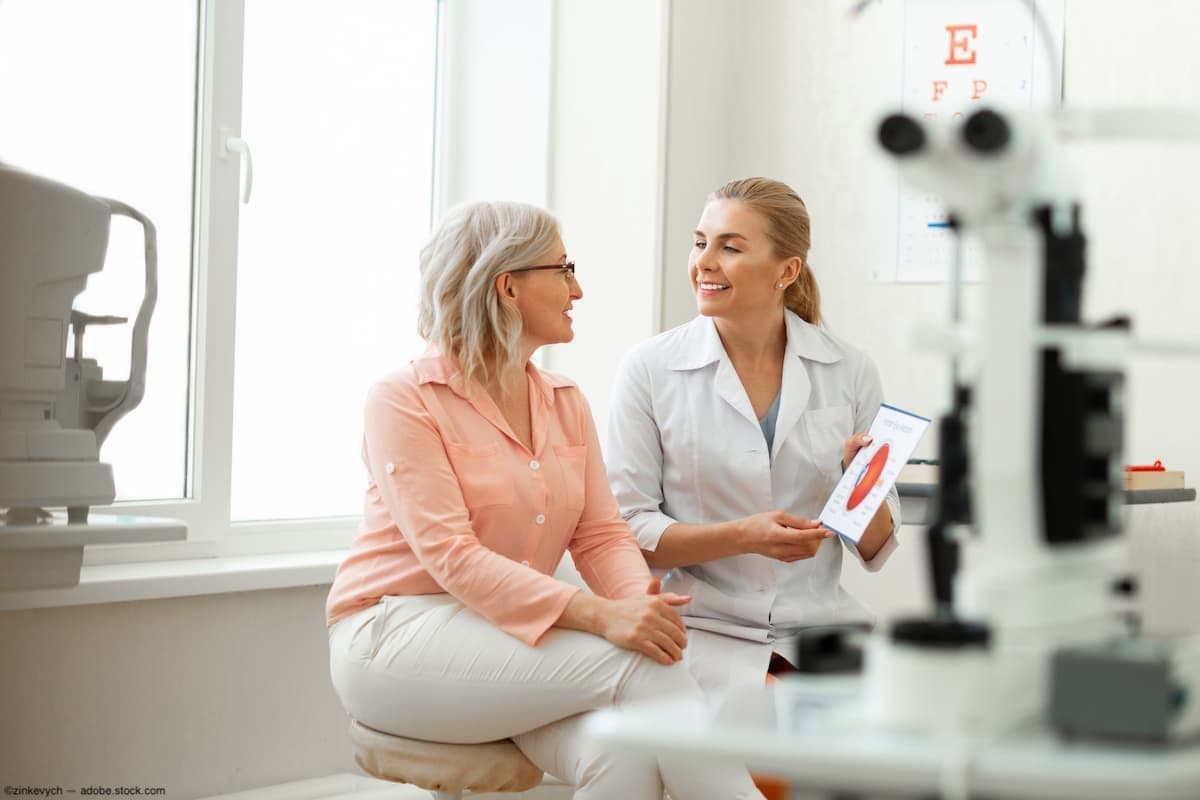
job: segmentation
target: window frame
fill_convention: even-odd
[[[111,507],[93,509],[97,513],[175,518],[187,525],[187,537],[184,541],[141,544],[96,545],[85,548],[84,565],[93,565],[340,549],[348,547],[359,526],[359,516],[241,522],[231,520],[235,338],[241,165],[237,155],[221,157],[221,134],[241,135],[245,0],[199,0],[195,84],[190,330],[185,496],[179,499],[117,502]],[[435,99],[431,137],[435,153],[435,169],[430,201],[431,217],[438,193],[441,120],[445,0],[424,0],[436,4]]]

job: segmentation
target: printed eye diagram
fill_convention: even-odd
[[[876,485],[885,467],[890,450],[889,443],[884,443],[876,452],[860,474],[856,483],[848,498],[846,506],[847,510],[853,510],[866,498],[872,488]]]

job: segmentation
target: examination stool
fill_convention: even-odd
[[[349,727],[355,763],[368,774],[385,780],[414,785],[434,792],[435,800],[461,800],[464,791],[473,793],[496,792],[522,792],[540,785],[544,772],[527,759],[510,739],[476,744],[449,744],[404,738],[377,731],[353,719]]]

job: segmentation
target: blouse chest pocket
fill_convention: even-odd
[[[845,442],[854,433],[852,411],[849,405],[836,406],[809,410],[803,414],[803,421],[810,457],[817,467],[830,478],[840,476]]]
[[[586,445],[555,445],[554,449],[562,470],[564,504],[567,509],[576,511],[584,509],[586,495]]]
[[[445,442],[446,450],[462,491],[466,506],[472,511],[488,507],[513,505],[513,478],[506,469],[500,444],[473,446]]]

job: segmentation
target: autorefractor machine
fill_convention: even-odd
[[[114,502],[115,487],[111,465],[99,461],[100,448],[118,420],[141,403],[145,388],[148,330],[156,299],[157,267],[155,226],[144,215],[120,201],[99,198],[0,162],[0,589],[69,585],[77,581],[83,544],[146,539],[127,532],[147,520],[129,517],[99,525],[94,516],[89,525],[89,509]],[[130,216],[144,228],[145,290],[132,330],[129,376],[124,380],[106,380],[97,361],[83,356],[84,333],[89,326],[126,322],[120,317],[90,315],[72,307],[76,297],[85,287],[88,277],[104,268],[112,216]],[[44,581],[30,574],[30,567],[49,565],[43,557],[70,553],[76,562]],[[182,524],[171,523],[172,532],[148,533],[150,539],[183,538]],[[68,354],[68,327],[73,335],[73,352]]]

